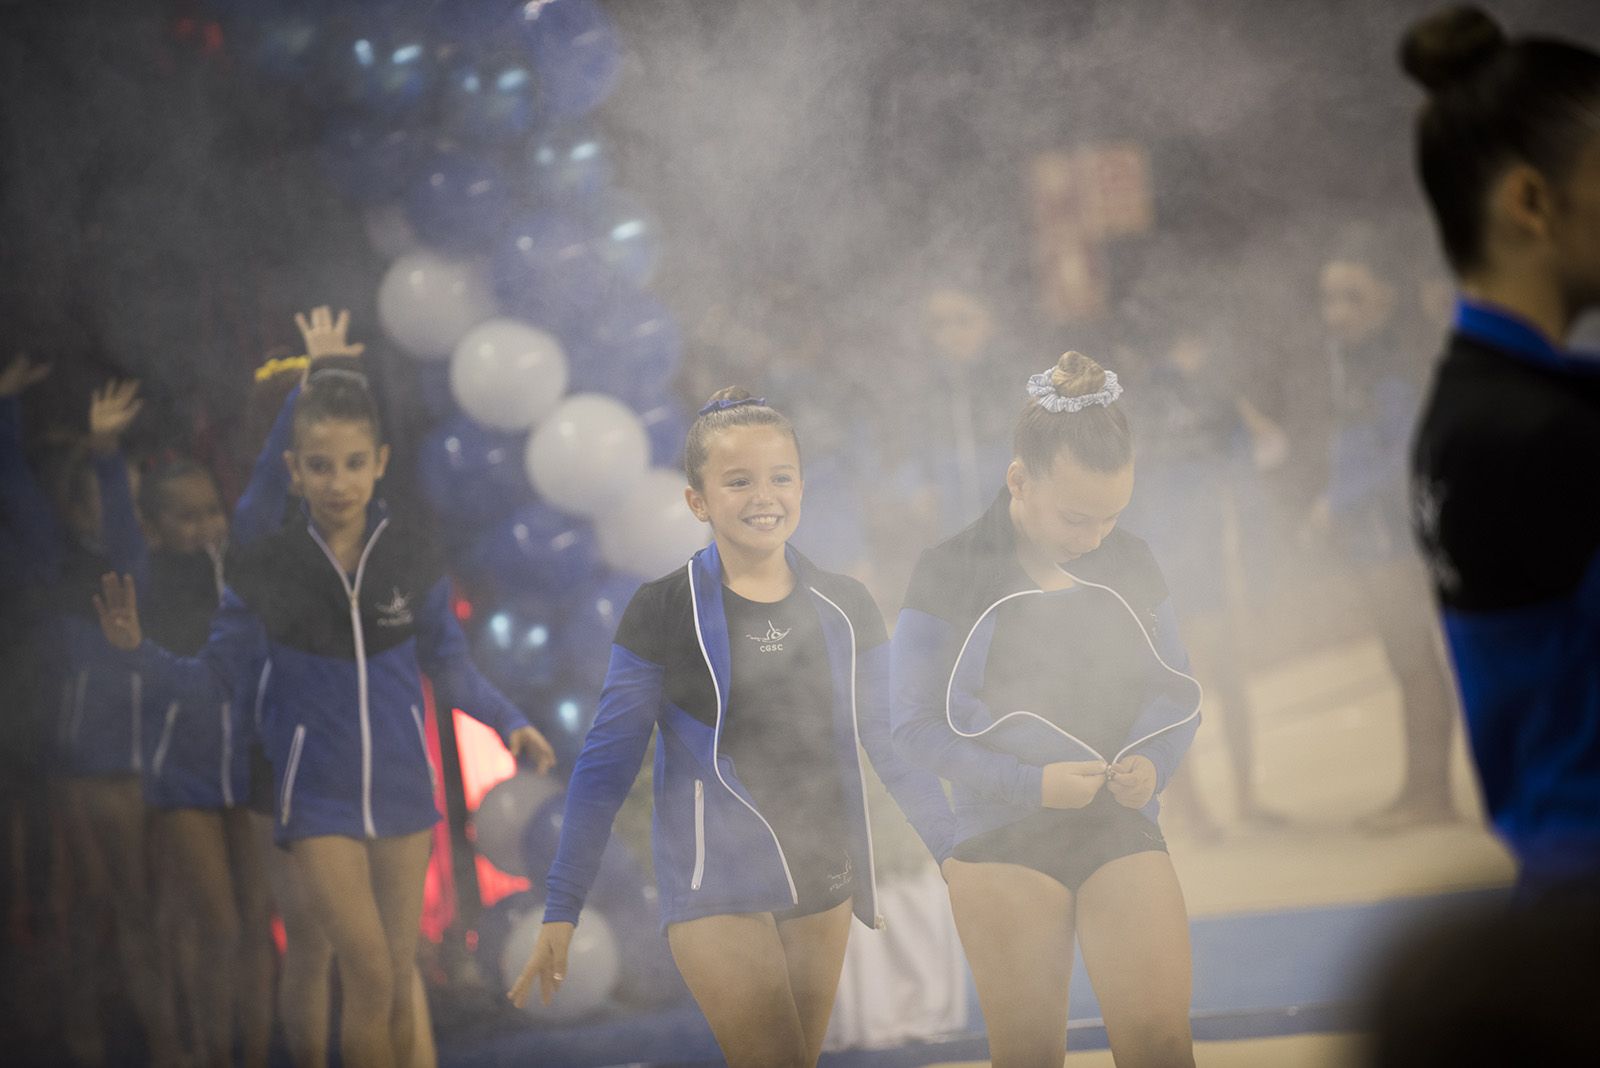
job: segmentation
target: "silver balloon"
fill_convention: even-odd
[[[442,359],[451,355],[458,342],[472,327],[493,315],[496,309],[492,289],[482,268],[475,263],[448,258],[424,248],[403,254],[390,267],[381,284],[378,297],[379,320],[387,334],[408,353],[420,359]]]
[[[568,388],[568,362],[561,346],[554,336],[516,319],[494,318],[473,327],[456,346],[450,369],[451,391],[463,411],[482,426],[507,431],[527,430],[551,414]]]
[[[649,438],[637,414],[620,402],[604,394],[582,393],[567,397],[530,436],[525,457],[527,474],[535,490],[553,506],[576,515],[595,516],[625,500],[648,468]]]

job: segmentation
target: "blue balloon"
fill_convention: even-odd
[[[441,113],[446,127],[464,141],[487,145],[503,144],[523,138],[533,130],[539,121],[539,83],[529,65],[521,60],[509,59],[468,63],[456,67],[446,79],[441,95]]]
[[[426,413],[430,424],[438,424],[452,421],[462,415],[451,390],[449,361],[410,361],[415,383],[415,390]]]
[[[328,61],[333,68],[332,74],[346,103],[389,117],[398,117],[411,114],[428,102],[439,75],[433,48],[426,36],[414,29],[373,18],[374,27],[355,28],[340,35],[336,52]]]
[[[591,581],[583,592],[571,598],[564,607],[563,622],[558,638],[558,653],[567,668],[566,678],[598,690],[604,681],[618,624],[624,611],[641,583],[635,577],[614,573],[604,574]]]
[[[609,152],[595,130],[586,124],[579,123],[552,127],[536,134],[522,151],[528,173],[538,196],[553,206],[562,207],[574,205],[580,210],[591,210],[587,203],[601,195],[612,184],[613,168]]]
[[[539,80],[544,111],[553,118],[570,118],[587,114],[600,104],[616,86],[623,56],[617,31],[596,0],[535,0],[522,5],[521,33],[529,49]]]
[[[483,533],[463,558],[462,569],[491,583],[495,588],[540,593],[555,599],[568,596],[573,587],[588,583],[600,564],[595,533],[588,522],[565,514],[544,503],[537,501],[527,504]]]
[[[661,256],[661,237],[657,223],[629,194],[613,192],[602,199],[590,213],[599,257],[620,276],[636,287],[646,286],[655,275]]]
[[[570,389],[575,392],[590,390],[613,394],[641,412],[654,408],[670,396],[670,383],[681,365],[684,345],[680,326],[665,305],[647,292],[624,292],[615,296],[596,316],[572,324],[563,336],[569,355]]]
[[[455,249],[475,249],[490,243],[504,228],[509,211],[507,189],[498,168],[488,160],[457,149],[441,148],[418,167],[407,195],[407,215],[416,232],[427,242],[436,246]]]
[[[688,416],[675,400],[669,400],[640,411],[640,418],[644,425],[650,442],[651,452],[652,466],[678,468],[682,464],[684,447],[690,423]]]
[[[584,738],[593,722],[598,702],[598,690],[578,685],[552,689],[534,706],[535,714],[531,719],[551,742],[557,753],[559,762],[565,767],[571,767],[581,749]]]
[[[468,51],[480,51],[500,45],[508,36],[517,33],[523,5],[515,0],[435,0],[428,14],[432,32],[439,40],[449,42]]]
[[[330,121],[322,137],[318,152],[319,161],[335,185],[345,196],[364,204],[384,203],[400,196],[410,182],[421,159],[429,149],[420,131],[407,126],[395,126],[344,117]]]
[[[606,844],[585,906],[607,911],[607,903],[633,903],[644,878],[639,865],[626,845],[613,835]],[[522,843],[525,868],[536,886],[541,886],[558,851],[566,798],[564,791],[541,804],[524,829]]]
[[[525,437],[489,431],[464,415],[456,417],[429,434],[418,450],[417,473],[423,494],[436,511],[445,529],[473,537],[481,528],[504,517],[534,499],[523,465]]]
[[[560,616],[549,600],[533,596],[523,596],[480,611],[474,621],[473,660],[487,678],[509,698],[527,711],[543,708],[547,703],[545,695],[560,679],[561,667],[556,651],[556,635]],[[531,716],[542,730],[546,726]]]
[[[618,287],[614,274],[600,256],[591,230],[578,220],[555,211],[541,209],[514,221],[498,240],[492,269],[499,294],[513,314],[560,336],[567,337],[573,325],[594,314]]]

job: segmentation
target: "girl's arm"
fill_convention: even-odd
[[[1149,758],[1156,769],[1156,794],[1163,790],[1192,742],[1200,722],[1198,704],[1201,697],[1198,684],[1161,671],[1165,678],[1130,730],[1126,743],[1140,742],[1127,754]],[[1182,644],[1172,603],[1169,598],[1158,607],[1151,637],[1162,660],[1173,669],[1188,674],[1190,670],[1187,654]],[[1143,742],[1138,740],[1164,727],[1187,720]]]
[[[577,922],[585,898],[594,879],[616,815],[636,779],[652,737],[662,693],[664,667],[640,657],[622,645],[614,645],[595,720],[586,737],[569,783],[558,850],[546,879],[545,922]]]
[[[221,704],[253,681],[252,666],[260,663],[265,654],[266,638],[261,622],[232,589],[225,589],[221,604],[212,619],[206,645],[193,657],[178,656],[152,642],[144,640],[138,614],[136,586],[131,576],[108,573],[102,577],[101,592],[94,597],[103,635],[145,679],[147,686],[203,704]]]
[[[248,545],[272,533],[282,520],[290,489],[290,474],[282,456],[291,447],[294,409],[301,389],[297,384],[288,394],[253,466],[249,482],[236,504],[230,523],[230,540],[237,546]]]
[[[439,579],[428,592],[417,620],[417,645],[419,664],[432,681],[442,704],[462,710],[499,733],[504,743],[514,756],[531,755],[541,773],[554,764],[554,752],[543,735],[530,725],[521,711],[481,674],[471,659],[467,640],[452,610],[449,579]]]
[[[1042,806],[1043,769],[987,747],[980,741],[959,736],[948,724],[946,704],[948,686],[963,636],[940,617],[908,607],[902,610],[891,645],[890,685],[892,738],[895,749],[908,760],[945,778],[996,800],[1036,807]],[[979,703],[970,693],[963,701]],[[986,721],[991,717],[978,715],[973,721]]]
[[[138,382],[110,382],[105,388],[94,392],[90,403],[89,426],[92,461],[100,492],[101,502],[102,539],[109,563],[119,572],[132,575],[142,585],[148,572],[148,548],[139,523],[127,471],[127,461],[120,448],[121,437],[142,408],[144,402],[138,396]]]
[[[891,644],[883,641],[872,648],[857,654],[857,707],[860,738],[875,771],[937,862],[942,864],[954,846],[954,825],[949,803],[939,778],[931,772],[908,761],[895,749],[892,736],[890,707]]]

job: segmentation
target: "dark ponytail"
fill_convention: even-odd
[[[1549,38],[1509,38],[1490,16],[1476,6],[1458,6],[1439,11],[1414,24],[1401,42],[1399,59],[1404,70],[1430,94],[1416,125],[1417,164],[1449,261],[1458,275],[1483,266],[1486,224],[1485,200],[1495,179],[1510,165],[1525,162],[1556,183],[1566,180],[1585,145],[1600,131],[1600,54],[1578,46]]]

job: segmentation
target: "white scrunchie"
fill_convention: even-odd
[[[1028,378],[1027,391],[1038,405],[1053,413],[1074,413],[1095,405],[1108,407],[1121,396],[1123,391],[1116,374],[1105,370],[1105,383],[1102,389],[1093,393],[1070,396],[1060,394],[1054,385],[1052,377],[1055,367]]]

